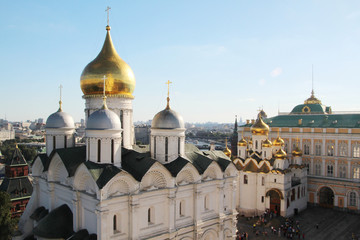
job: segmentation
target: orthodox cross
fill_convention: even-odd
[[[63,86],[60,84],[59,88],[60,92],[59,108],[59,111],[62,111],[62,90]]]
[[[172,82],[168,80],[166,83],[168,86],[168,99],[169,97],[169,89],[170,85]]]
[[[107,24],[109,27],[109,13],[111,8],[110,8],[108,5],[106,10],[105,10],[107,13]]]

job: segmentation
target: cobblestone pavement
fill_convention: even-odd
[[[360,215],[339,211],[317,207],[310,207],[298,215],[293,217],[294,222],[299,221],[301,232],[301,240],[304,232],[305,239],[318,240],[345,240],[360,239]],[[257,226],[256,229],[260,235],[256,235],[253,229],[252,225],[258,221],[258,217],[252,218],[247,218],[241,217],[238,222],[238,230],[241,232],[247,232],[249,235],[249,240],[256,239],[287,239],[286,237],[275,235],[271,232],[271,226],[278,228],[282,224],[287,220],[285,218],[279,217],[271,220],[264,226]],[[267,237],[262,233],[267,232]],[[299,239],[297,236],[292,239]]]

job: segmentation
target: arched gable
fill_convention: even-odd
[[[77,169],[74,175],[74,179],[73,184],[74,189],[78,190],[79,191],[85,191],[92,194],[96,194],[99,193],[99,189],[96,183],[90,173],[88,169],[83,162]]]
[[[148,190],[164,188],[170,187],[169,188],[174,186],[174,180],[171,175],[169,171],[161,164],[157,162],[156,161],[146,173],[143,177],[141,181],[141,189],[144,190]]]
[[[203,233],[203,234],[201,238],[201,240],[215,240],[219,239],[217,231],[213,229],[209,229],[207,230]]]
[[[244,162],[239,158],[235,158],[233,161],[234,165],[236,166],[237,170],[242,170],[244,166]]]
[[[53,181],[57,182],[66,183],[67,177],[68,177],[68,173],[64,164],[59,155],[57,153],[52,157],[48,170],[48,181]]]
[[[221,169],[218,164],[214,161],[207,167],[207,168],[203,174],[202,177],[203,180],[218,179],[222,179],[223,177],[223,175]]]
[[[104,198],[106,198],[128,194],[129,194],[139,189],[139,183],[128,173],[124,171],[121,171],[116,175],[104,186],[102,190],[105,194]]]
[[[275,188],[273,188],[269,189],[266,193],[266,197],[269,197],[272,190],[273,191],[275,192],[279,195],[280,199],[284,199],[284,195],[283,194],[280,190]]]
[[[225,177],[232,177],[237,176],[238,172],[237,169],[234,164],[229,164],[225,170]]]
[[[197,182],[201,180],[201,176],[199,174],[197,170],[191,163],[187,163],[183,168],[177,175],[175,180],[177,185],[184,185],[189,183],[193,183]]]
[[[39,156],[37,156],[33,163],[32,168],[32,174],[33,176],[40,177],[43,173],[44,167],[41,160]]]

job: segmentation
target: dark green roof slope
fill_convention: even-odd
[[[133,150],[122,148],[122,168],[133,176],[137,181],[141,181],[142,178],[150,168],[156,161],[150,157],[150,153],[149,152],[145,153],[140,153]]]
[[[38,207],[33,213],[30,217],[30,219],[32,219],[38,222],[44,217],[48,214],[48,210],[45,207],[41,206],[42,207]]]
[[[69,240],[85,240],[89,239],[89,232],[85,229],[81,229],[68,239]]]
[[[48,160],[49,162],[49,158],[46,153],[42,153],[44,154],[38,154],[37,157],[39,157],[42,163],[42,164],[44,167],[45,169],[45,165],[46,167]],[[32,163],[33,166],[34,162],[34,160]]]
[[[13,154],[12,158],[7,160],[6,163],[6,165],[10,166],[27,165],[27,163],[19,148],[17,147],[16,147]]]
[[[270,127],[299,127],[320,128],[360,128],[360,114],[325,114],[303,115],[297,115],[280,115],[264,120]],[[242,127],[250,127],[252,124],[247,124]],[[299,125],[299,119],[302,119],[302,123]]]
[[[11,200],[19,198],[30,198],[33,190],[32,184],[30,182],[27,176],[22,176],[24,177],[12,178],[5,178],[2,183],[0,187],[0,190],[9,193]]]
[[[169,163],[164,165],[169,171],[173,177],[176,177],[177,175],[189,161],[181,157],[179,157],[173,161]]]
[[[197,170],[198,170],[199,174],[203,174],[210,164],[211,164],[213,160],[209,158],[204,156],[202,153],[198,152],[188,152],[187,151],[186,156],[192,163]]]
[[[222,171],[226,171],[225,170],[228,166],[228,165],[232,163],[232,161],[226,156],[224,152],[220,151],[204,151],[203,154],[209,157],[218,163]]]
[[[86,148],[87,147],[83,146],[81,147],[77,147],[58,149],[54,150],[51,154],[49,158],[51,160],[48,160],[44,166],[44,171],[47,171],[49,167],[51,161],[55,153],[58,153],[59,156],[63,162],[68,173],[70,178],[71,177],[75,175],[76,170],[80,164],[85,162],[86,160]],[[43,160],[46,160],[45,156]]]
[[[101,189],[117,174],[121,171],[119,168],[111,164],[100,164],[89,161],[88,160],[85,164],[99,188],[100,189]]]
[[[48,215],[41,219],[37,226],[33,229],[34,235],[43,238],[62,238],[66,239],[73,235],[73,215],[71,209],[65,204],[64,204],[50,212]]]

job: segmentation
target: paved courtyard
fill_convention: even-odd
[[[348,213],[331,209],[316,207],[309,207],[308,209],[293,217],[293,225],[296,225],[297,220],[299,224],[300,234],[293,237],[293,239],[303,239],[303,233],[306,239],[323,240],[360,239],[360,215]],[[240,217],[238,224],[238,230],[241,232],[247,232],[250,240],[255,239],[288,239],[282,235],[271,233],[271,226],[277,229],[286,222],[286,219],[281,217],[270,219],[268,217],[268,222],[265,224],[259,224],[258,218],[248,218]],[[257,223],[255,231],[252,224]],[[257,231],[258,235],[255,235]]]

